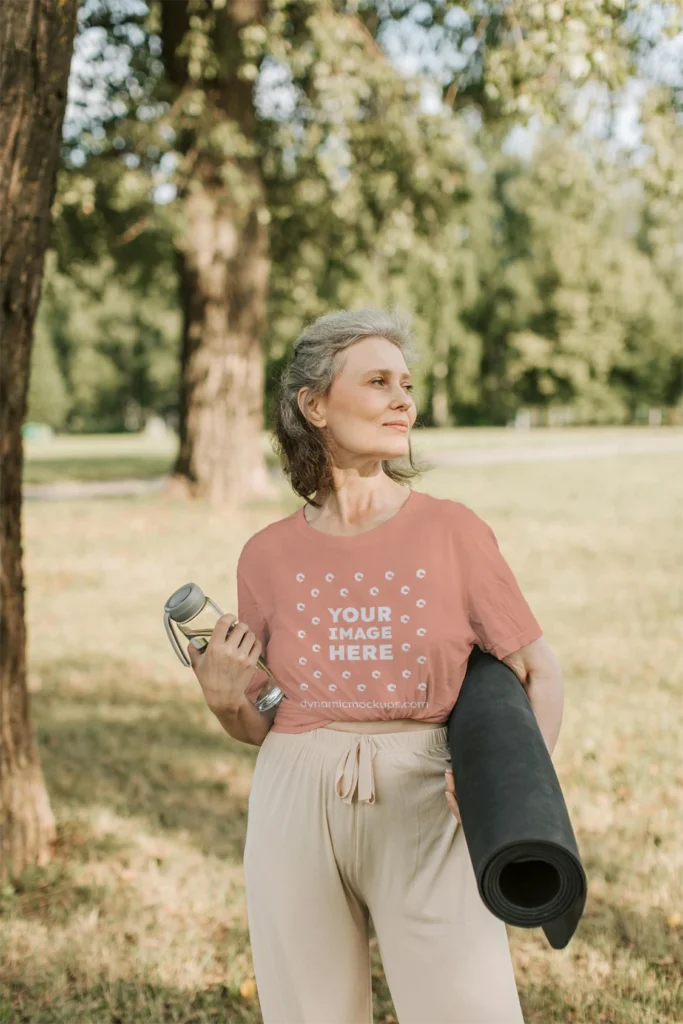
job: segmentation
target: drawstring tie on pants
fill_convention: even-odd
[[[345,803],[352,804],[354,792],[358,790],[358,801],[373,804],[375,799],[374,776],[372,762],[377,751],[376,745],[372,737],[366,734],[360,734],[353,742],[348,749],[342,756],[337,767],[335,781],[335,788],[337,793]]]

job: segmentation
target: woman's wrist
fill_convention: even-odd
[[[272,726],[274,717],[274,710],[262,714],[246,696],[242,695],[241,700],[237,703],[218,710],[212,708],[212,712],[218,720],[223,728],[231,737],[252,745],[260,746]]]

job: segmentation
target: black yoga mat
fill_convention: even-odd
[[[542,927],[551,946],[559,950],[568,944],[584,911],[587,891],[586,878],[560,784],[525,690],[515,673],[498,659],[474,646],[460,693],[447,722],[448,739],[461,822],[482,900],[494,915],[515,927]]]

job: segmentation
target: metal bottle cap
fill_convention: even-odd
[[[176,622],[183,623],[195,616],[202,608],[206,599],[204,593],[196,583],[188,583],[177,589],[166,602],[163,610]]]

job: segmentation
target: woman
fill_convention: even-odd
[[[280,385],[276,417],[277,449],[293,489],[309,503],[250,537],[240,556],[237,573],[239,620],[228,643],[249,660],[246,716],[231,734],[260,744],[250,795],[244,866],[252,954],[264,1024],[373,1024],[368,924],[371,915],[386,976],[400,1024],[518,1024],[523,1021],[505,927],[482,903],[458,815],[452,780],[446,728],[474,644],[502,659],[543,635],[499,550],[494,533],[467,505],[407,489],[404,484],[422,471],[412,461],[409,437],[417,416],[408,364],[412,357],[410,331],[395,313],[368,309],[325,315],[303,331]],[[252,704],[269,678],[254,666],[261,651],[286,696],[276,708],[259,716]]]

